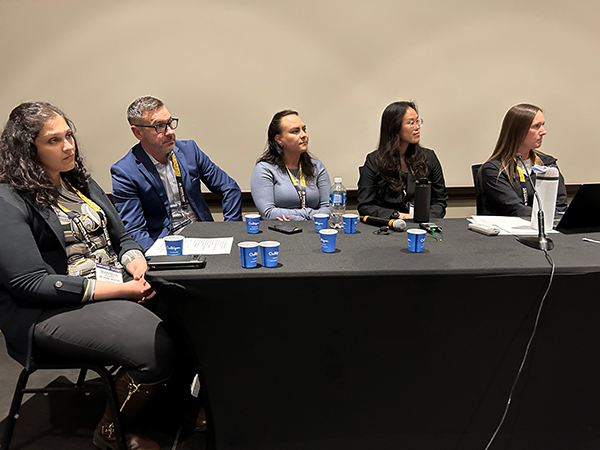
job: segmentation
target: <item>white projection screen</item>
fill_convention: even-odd
[[[248,192],[254,163],[264,149],[267,126],[274,112],[290,108],[298,111],[308,127],[311,152],[325,163],[331,177],[342,176],[348,189],[356,188],[360,164],[377,143],[381,113],[389,102],[406,99],[417,101],[423,121],[422,145],[434,149],[442,163],[448,187],[472,186],[470,164],[482,162],[491,154],[505,111],[516,103],[529,102],[544,109],[548,132],[542,150],[557,157],[567,183],[599,182],[598,87],[600,80],[600,1],[506,0],[499,2],[469,0],[361,1],[323,0],[286,1],[282,0],[163,1],[149,0],[0,0],[0,111],[2,126],[12,108],[23,101],[42,100],[56,104],[74,120],[81,148],[91,172],[106,191],[111,189],[109,167],[136,142],[124,117],[128,104],[142,94],[161,97],[174,117],[181,118],[177,134],[179,139],[192,139]]]

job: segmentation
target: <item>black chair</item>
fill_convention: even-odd
[[[479,184],[478,174],[482,164],[475,164],[471,166],[471,167],[474,186],[475,190],[476,200],[476,209],[477,215],[482,215],[484,210],[483,205],[483,200],[482,195]]]
[[[23,368],[18,379],[11,405],[0,447],[1,450],[9,450],[10,444],[23,398],[25,394],[48,393],[59,391],[73,391],[87,393],[101,391],[105,393],[114,422],[115,432],[119,449],[126,450],[126,446],[119,419],[119,408],[117,402],[117,397],[112,377],[113,370],[109,370],[102,366],[85,363],[41,363],[31,360],[27,367]],[[69,386],[61,387],[27,388],[28,379],[33,373],[39,370],[56,370],[79,369],[80,371],[77,382]],[[85,385],[85,378],[88,370],[95,372],[101,377],[103,387]]]

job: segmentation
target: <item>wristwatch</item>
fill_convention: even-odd
[[[399,218],[401,213],[398,211],[394,211],[390,217],[390,219],[397,219]]]

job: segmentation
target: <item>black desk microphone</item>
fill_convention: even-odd
[[[361,216],[360,219],[363,223],[375,226],[382,227],[388,227],[392,230],[401,232],[406,230],[407,226],[405,221],[401,219],[386,219],[370,216]]]

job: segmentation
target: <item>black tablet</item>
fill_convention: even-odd
[[[200,269],[205,267],[206,263],[206,257],[201,255],[184,255],[182,256],[156,256],[151,258],[148,263],[149,270],[181,269]]]

